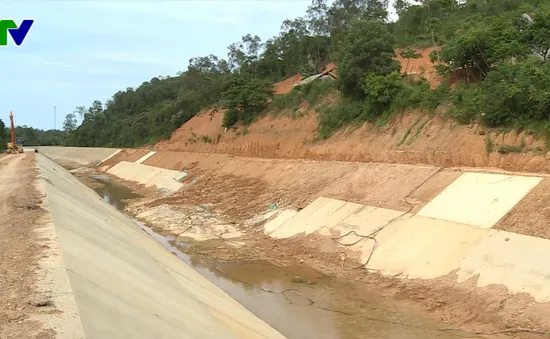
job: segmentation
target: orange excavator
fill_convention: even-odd
[[[17,139],[16,136],[12,112],[10,112],[10,115],[11,141],[7,143],[7,148],[6,153],[9,154],[23,153],[24,150],[23,147],[22,139]]]

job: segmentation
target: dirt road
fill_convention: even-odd
[[[34,185],[35,180],[38,176],[38,171],[35,165],[35,157],[34,153],[20,155],[0,155],[0,306],[0,338],[34,338],[47,339],[55,337],[55,332],[44,328],[36,318],[40,313],[48,312],[36,287],[38,263],[43,250],[35,231],[39,226],[38,219],[46,213],[40,206],[41,197]]]

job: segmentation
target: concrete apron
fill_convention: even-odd
[[[388,276],[398,275],[402,278],[412,278],[433,279],[457,271],[459,283],[479,275],[478,286],[482,287],[492,284],[503,284],[513,293],[527,292],[538,302],[550,302],[550,264],[547,259],[550,255],[550,240],[490,229],[501,218],[533,188],[540,182],[541,178],[472,173],[465,173],[415,215],[401,212],[321,197],[300,211],[284,211],[264,225],[265,233],[274,238],[288,238],[301,234],[307,235],[316,232],[327,236],[351,234],[339,240],[342,244],[352,244],[361,239],[357,234],[365,236],[375,233],[376,242],[372,239],[364,239],[349,249],[361,252],[362,263],[368,262],[367,268],[375,269]]]
[[[82,184],[66,170],[46,157],[39,154],[37,158],[46,190],[47,200],[62,256],[82,326],[86,338],[180,338],[184,337],[203,338],[285,338],[229,296],[180,260],[143,232],[129,219],[105,202],[93,191]]]

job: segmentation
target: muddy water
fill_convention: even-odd
[[[160,235],[142,223],[135,221],[141,228],[172,252],[255,314],[290,339],[312,338],[317,339],[378,338],[388,339],[476,338],[462,332],[456,334],[439,330],[450,326],[438,323],[421,314],[404,308],[392,301],[370,292],[361,283],[332,278],[302,266],[280,267],[267,262],[250,261],[240,262],[209,262],[186,254],[179,250],[187,245],[167,236]],[[112,205],[120,210],[124,208],[123,199],[131,199],[137,197],[128,188],[113,182],[107,177],[94,177],[105,186],[96,188],[96,192]]]

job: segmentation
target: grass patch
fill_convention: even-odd
[[[520,145],[501,145],[498,150],[498,152],[502,154],[515,153],[522,153],[524,148]]]
[[[369,120],[365,115],[369,113],[365,108],[365,104],[360,101],[352,101],[342,100],[341,102],[335,105],[322,108],[319,113],[319,121],[318,138],[322,140],[329,138],[333,133],[347,124],[355,122],[363,122]]]
[[[412,138],[410,139],[409,140],[407,144],[410,145],[415,140],[419,137],[427,123],[429,122],[429,120],[425,120],[420,127],[419,126]]]
[[[409,127],[399,142],[398,141],[397,147],[401,146],[407,140],[413,129],[418,123],[420,121],[420,117],[418,118],[417,118],[413,125]]]
[[[273,98],[271,106],[275,111],[288,109],[294,112],[298,111],[302,103],[306,103],[311,107],[315,106],[319,101],[323,97],[336,89],[335,81],[327,80],[318,80],[299,87],[294,87],[289,93],[276,95]]]
[[[493,153],[495,146],[494,142],[490,135],[488,135],[485,140],[486,150],[487,154]]]
[[[208,143],[213,143],[212,137],[211,139],[209,136],[203,135],[201,138],[203,142]]]

